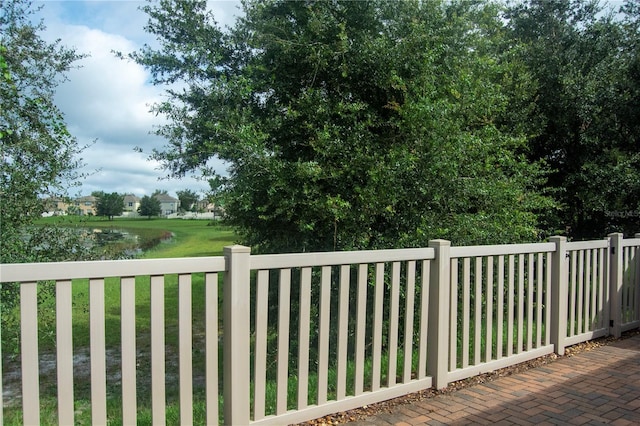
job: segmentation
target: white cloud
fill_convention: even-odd
[[[116,58],[112,51],[131,51],[136,48],[131,42],[118,35],[108,34],[101,31],[80,26],[67,26],[65,39],[81,53],[86,53],[91,55],[80,62],[82,68],[73,70],[68,74],[69,80],[58,88],[57,97],[58,104],[65,114],[69,123],[82,123],[82,132],[85,137],[95,134],[106,137],[141,134],[147,133],[158,121],[149,111],[150,105],[160,99],[161,93],[159,89],[145,85],[148,75],[142,67],[132,62]],[[111,142],[130,143],[125,140],[112,140]]]
[[[65,115],[68,128],[82,145],[97,141],[81,154],[86,167],[84,171],[91,174],[83,182],[81,193],[86,194],[99,190],[107,192],[133,193],[140,196],[149,194],[156,189],[163,189],[175,194],[176,190],[189,189],[202,192],[208,188],[208,183],[189,178],[182,180],[158,180],[166,175],[157,162],[147,161],[147,155],[134,151],[134,147],[141,147],[146,152],[165,146],[166,140],[149,133],[164,120],[149,113],[150,106],[163,98],[163,88],[148,85],[149,75],[145,69],[133,62],[116,58],[113,51],[127,53],[139,49],[143,43],[153,43],[152,38],[143,30],[147,15],[137,9],[145,2],[107,2],[96,1],[92,2],[42,2],[45,6],[42,13],[47,29],[45,36],[51,41],[61,39],[63,45],[89,56],[78,62],[81,68],[70,71],[67,76],[69,80],[58,87],[56,102]],[[209,3],[220,25],[231,25],[238,10],[238,1],[215,1]],[[225,167],[219,160],[210,160],[220,173],[224,173]]]

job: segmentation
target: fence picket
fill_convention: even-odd
[[[309,266],[301,270],[300,295],[299,300],[300,310],[299,329],[298,375],[298,389],[297,408],[300,409],[306,408],[308,404],[309,352],[310,330],[311,289],[311,274],[312,270]]]
[[[597,310],[598,286],[599,285],[597,276],[598,266],[598,257],[599,249],[592,249],[592,265],[591,269],[593,278],[592,277],[591,296],[591,305],[589,322],[591,330],[595,330],[599,328],[595,320],[601,316]]]
[[[582,326],[583,316],[583,309],[584,287],[584,251],[580,250],[578,254],[578,263],[577,274],[578,278],[577,291],[577,303],[576,330],[576,334],[580,334],[584,331]]]
[[[267,362],[267,330],[268,318],[269,270],[261,270],[257,272],[256,291],[255,324],[255,342],[254,365],[254,420],[259,420],[265,417],[266,380]]]
[[[426,375],[427,352],[428,322],[429,292],[429,288],[430,262],[427,260],[422,261],[420,292],[421,290],[420,313],[420,331],[418,369],[418,379],[424,379]]]
[[[331,270],[331,266],[323,266],[321,270],[320,310],[319,322],[318,355],[318,388],[317,392],[318,406],[327,403],[328,383],[328,367],[329,345],[330,304]]]
[[[503,354],[503,343],[504,299],[504,256],[500,255],[498,258],[498,269],[497,308],[497,315],[496,319],[497,323],[496,342],[496,360],[502,359]]]
[[[398,338],[399,310],[400,288],[400,262],[392,262],[391,287],[390,303],[389,316],[389,336],[388,359],[387,387],[393,387],[396,383],[397,360]]]
[[[482,262],[483,258],[479,256],[475,258],[475,265],[474,272],[475,278],[474,317],[474,360],[473,364],[476,365],[480,364],[481,360],[481,348],[482,314]]]
[[[291,304],[290,292],[291,286],[291,269],[287,268],[280,270],[279,293],[278,340],[277,365],[277,391],[276,414],[284,414],[287,410],[288,380],[289,346],[290,308]]]
[[[104,292],[104,279],[91,279],[89,282],[89,304],[90,326],[90,347],[91,369],[91,402],[92,424],[106,424],[107,420],[106,405],[106,363],[105,340],[105,315]]]
[[[506,354],[508,358],[513,355],[513,342],[514,320],[514,289],[515,277],[514,262],[515,258],[514,255],[509,255],[508,260],[508,264],[507,268],[508,274],[508,306],[507,310],[508,314],[507,319],[507,352]]]
[[[487,266],[486,271],[486,316],[485,351],[485,362],[488,362],[492,360],[492,353],[493,341],[492,337],[493,331],[493,285],[494,287],[493,279],[494,261],[493,256],[488,256],[486,261]]]
[[[218,273],[206,273],[205,278],[205,351],[206,359],[205,364],[206,384],[206,412],[207,424],[213,425],[219,423],[219,415],[218,402],[219,398],[218,373],[218,346],[219,341],[218,337],[219,333],[218,314]]]
[[[337,373],[336,394],[337,400],[341,400],[345,398],[346,394],[347,358],[348,338],[349,332],[348,328],[349,302],[350,272],[352,266],[343,264],[340,268],[339,297],[338,326],[337,357]]]
[[[365,342],[366,322],[367,316],[366,312],[367,292],[367,283],[369,264],[360,264],[358,270],[356,320],[356,337],[355,360],[355,374],[354,393],[356,396],[362,394],[364,389],[364,373],[365,351]]]
[[[449,312],[450,313],[449,324],[450,329],[449,334],[449,371],[454,371],[457,367],[458,356],[457,347],[458,314],[458,305],[459,301],[458,292],[458,270],[459,266],[457,257],[450,260],[450,278],[451,282],[450,284],[451,288]]]
[[[462,324],[462,368],[465,368],[469,366],[469,352],[470,338],[469,334],[470,326],[470,293],[471,295],[470,286],[470,258],[463,258],[463,287]],[[450,337],[454,339],[454,336]]]
[[[543,277],[544,261],[544,257],[542,253],[538,253],[537,258],[536,285],[536,295],[535,299],[536,309],[536,348],[540,348],[542,345],[542,332],[543,326],[542,311],[543,303],[542,299],[543,295],[543,286],[544,282]]]
[[[634,247],[635,253],[634,279],[633,284],[634,291],[635,297],[635,306],[634,310],[635,314],[635,320],[640,321],[640,247]],[[640,234],[635,234],[636,238],[640,237]]]
[[[584,273],[585,279],[584,302],[585,303],[584,310],[584,327],[583,332],[591,331],[590,319],[591,315],[591,309],[590,311],[591,303],[591,250],[585,250],[585,256]]]
[[[551,331],[552,325],[551,318],[552,284],[552,253],[547,253],[546,257],[547,261],[546,276],[546,282],[545,299],[544,303],[546,308],[545,309],[545,345],[551,345]],[[561,261],[565,261],[564,257]],[[555,284],[560,286],[560,283]],[[566,284],[566,280],[564,283]],[[566,314],[566,308],[565,311]]]
[[[623,269],[622,306],[622,324],[625,325],[634,321],[635,317],[633,310],[635,306],[635,298],[633,292],[633,288],[635,285],[634,269],[635,263],[633,258],[634,256],[634,248],[627,246],[623,248]]]
[[[4,395],[3,373],[2,362],[0,362],[0,425],[4,425],[4,400],[3,393]],[[0,322],[0,360],[4,359],[3,358],[2,351],[2,333],[1,320]],[[2,305],[0,302],[0,320],[2,317]],[[2,291],[2,284],[0,281],[0,294]]]
[[[72,284],[70,280],[56,282],[56,348],[57,356],[56,360],[57,368],[58,421],[59,424],[74,424],[74,401],[73,378],[73,359],[72,324]]]
[[[24,282],[20,288],[20,308],[21,330],[21,353],[23,420],[24,424],[40,424],[40,411],[38,345],[37,294],[38,287],[36,282]]]
[[[122,375],[122,406],[123,424],[137,424],[137,413],[136,368],[137,359],[136,350],[135,289],[135,277],[126,277],[121,279],[120,285],[121,289],[121,355],[122,363],[121,367]]]
[[[382,339],[383,309],[384,287],[384,263],[377,263],[375,267],[375,283],[374,306],[373,334],[372,367],[372,391],[376,391],[380,389],[381,381],[381,375]]]
[[[178,313],[179,335],[179,397],[180,423],[186,425],[193,424],[193,383],[192,360],[192,278],[191,274],[180,274],[178,278],[178,301],[179,309]]]
[[[405,315],[404,344],[403,348],[404,356],[403,383],[408,383],[411,379],[412,356],[413,354],[413,337],[414,309],[415,287],[416,263],[415,261],[409,261],[407,264],[407,282],[405,295],[406,295]]]
[[[525,273],[524,275],[525,266],[524,255],[520,254],[518,257],[518,277],[517,300],[518,304],[517,307],[518,311],[517,326],[517,344],[516,353],[519,354],[523,351],[524,315],[524,291]]]
[[[622,276],[621,303],[622,312],[621,313],[621,325],[623,325],[627,322],[628,302],[628,281],[629,259],[629,247],[623,247],[622,250],[623,255],[622,260],[623,273]]]
[[[599,253],[598,260],[598,295],[597,310],[599,318],[598,325],[597,324],[598,329],[602,329],[606,327],[607,313],[605,310],[604,292],[604,288],[606,284],[604,280],[605,272],[605,260],[604,258],[606,253],[605,249],[598,249]],[[608,303],[605,304],[608,306]]]
[[[637,252],[636,247],[629,247],[630,254],[629,269],[628,279],[629,281],[629,322],[632,322],[638,319],[637,311],[636,306],[636,286],[637,281],[636,274],[636,262]]]
[[[576,325],[576,312],[577,290],[577,251],[573,250],[575,251],[571,251],[570,263],[571,277],[570,289],[569,324],[570,329],[569,332],[569,336],[574,336],[576,333],[575,327]]]
[[[164,309],[164,276],[152,276],[150,285],[151,323],[151,383],[152,387],[151,391],[152,401],[152,420],[153,424],[165,424],[166,420],[165,403],[165,339],[164,330],[165,326]]]
[[[534,278],[534,254],[530,253],[528,257],[528,273],[526,285],[527,291],[526,303],[527,307],[527,337],[526,350],[529,351],[531,350],[533,346],[532,342],[533,338],[533,310],[534,306],[533,299],[533,290],[535,281]]]

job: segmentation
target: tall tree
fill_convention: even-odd
[[[209,175],[208,160],[215,155],[229,163],[229,177],[221,179],[227,218],[243,232],[244,242],[264,251],[286,251],[373,248],[424,245],[430,238],[451,238],[456,244],[532,240],[539,238],[535,213],[550,202],[535,191],[543,176],[540,165],[526,160],[526,136],[521,129],[500,125],[508,119],[510,99],[525,100],[530,82],[522,64],[504,52],[505,40],[496,4],[464,1],[395,2],[378,1],[290,2],[243,2],[245,15],[226,33],[221,32],[204,1],[167,0],[145,7],[150,18],[147,30],[157,36],[161,46],[157,51],[148,46],[130,56],[150,69],[155,84],[183,83],[185,90],[168,89],[169,99],[154,108],[169,117],[171,123],[158,131],[169,140],[167,146],[150,154],[177,177],[198,168]]]
[[[138,209],[138,213],[142,216],[146,216],[150,219],[153,216],[159,216],[161,213],[161,204],[159,200],[153,196],[148,196],[144,195],[140,202],[140,206]]]
[[[566,230],[573,238],[595,238],[614,231],[636,232],[640,210],[640,151],[638,147],[638,119],[640,115],[638,83],[638,27],[634,23],[638,15],[637,2],[630,1],[618,12],[607,9],[605,3],[592,0],[529,0],[516,3],[506,15],[514,40],[522,42],[521,57],[537,82],[537,88],[530,96],[536,107],[524,122],[533,123],[530,158],[545,161],[552,169],[548,185],[559,201],[561,209],[548,218],[551,228]]]
[[[199,201],[199,197],[197,193],[191,190],[185,190],[177,191],[176,193],[180,202],[180,210],[187,211],[195,211],[197,202]]]
[[[105,193],[100,194],[98,198],[97,205],[97,215],[102,216],[107,216],[109,220],[113,220],[113,217],[121,215],[124,210],[124,196],[114,192],[109,194]]]
[[[65,79],[65,74],[81,56],[71,49],[65,48],[60,42],[48,43],[41,38],[40,34],[45,28],[43,22],[35,23],[34,10],[29,0],[0,0],[0,220],[2,227],[0,246],[0,263],[64,260],[77,258],[85,255],[85,250],[63,230],[52,227],[45,227],[36,232],[27,232],[29,228],[40,215],[45,207],[41,199],[45,197],[56,197],[65,194],[66,183],[77,181],[78,154],[81,150],[75,138],[68,132],[63,115],[54,103],[54,96],[57,85]],[[58,242],[54,248],[52,241]]]

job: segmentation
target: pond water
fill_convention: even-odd
[[[113,228],[97,228],[85,228],[83,231],[89,243],[96,249],[102,252],[105,258],[130,258],[139,256],[144,251],[152,248],[164,241],[171,239],[172,235],[169,231],[161,231],[149,232],[146,230],[140,230]]]

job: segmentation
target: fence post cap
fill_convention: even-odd
[[[565,242],[567,241],[567,237],[565,236],[559,236],[555,235],[557,236],[551,236],[549,239],[550,242]]]
[[[613,232],[615,233],[610,233],[609,232],[608,237],[615,238],[623,238],[623,233],[617,232]]]
[[[440,239],[436,239],[434,240],[430,240],[428,245],[430,246],[428,247],[441,246],[450,246],[451,244],[452,243],[448,240]]]
[[[222,249],[225,254],[228,253],[250,253],[251,249],[251,248],[246,246],[240,245],[234,245],[230,246],[226,246]]]

